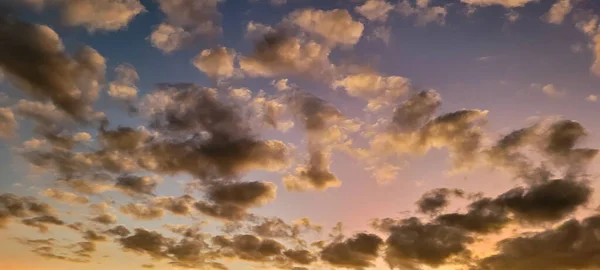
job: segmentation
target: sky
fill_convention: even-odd
[[[600,198],[593,192],[600,187],[598,152],[600,141],[600,3],[592,0],[49,0],[0,0],[0,265],[0,269],[16,270],[93,269],[233,269],[302,270],[314,269],[491,270],[600,270]]]

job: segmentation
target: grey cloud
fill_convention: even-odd
[[[124,175],[117,178],[117,183],[116,181],[115,187],[122,192],[126,194],[131,196],[150,195],[154,195],[154,191],[158,184],[156,178],[145,176]]]
[[[592,269],[600,266],[600,261],[596,255],[600,249],[600,242],[597,232],[600,225],[600,217],[592,216],[580,221],[574,219],[565,222],[558,227],[539,232],[526,234],[505,239],[498,243],[498,253],[484,258],[478,261],[476,266],[472,267],[473,270],[500,270],[509,269],[513,270],[544,269],[562,270],[581,269]]]
[[[350,238],[340,242],[334,242],[324,247],[320,254],[321,259],[334,266],[356,269],[364,269],[373,266],[373,262],[378,256],[379,249],[383,246],[383,240],[377,236],[373,234],[359,233]]]
[[[406,268],[411,269],[418,269],[419,264],[423,264],[434,267],[440,266],[453,258],[469,256],[468,244],[472,243],[474,239],[461,229],[434,223],[422,223],[418,218],[411,218],[403,221],[398,225],[390,228],[391,233],[386,241],[387,246],[385,254],[385,261],[392,267]]]
[[[436,213],[442,210],[449,204],[449,196],[463,197],[465,192],[459,189],[438,188],[430,191],[426,193],[416,202],[418,209],[421,213],[432,214]]]
[[[11,42],[4,42],[0,47],[0,66],[12,82],[26,93],[38,98],[50,100],[58,107],[77,120],[90,120],[94,117],[91,106],[97,97],[99,91],[98,86],[104,79],[105,60],[98,52],[86,46],[73,57],[68,56],[63,50],[61,41],[56,33],[49,27],[22,22],[10,17],[4,16],[0,20],[0,37]],[[30,69],[34,65],[38,69]],[[72,90],[77,88],[77,94]]]

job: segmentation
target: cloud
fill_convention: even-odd
[[[118,226],[112,228],[106,231],[106,233],[107,233],[114,236],[125,237],[129,235],[131,233],[129,229],[122,225],[118,225]]]
[[[368,101],[367,110],[372,111],[380,110],[392,104],[401,96],[405,94],[409,91],[411,86],[410,81],[406,78],[398,76],[382,76],[376,73],[358,73],[356,74],[349,75],[342,79],[334,81],[332,84],[333,89],[342,88],[351,96],[364,98]]]
[[[428,115],[437,108],[437,100],[433,92],[423,94],[425,98],[417,96],[398,106],[394,113],[399,115],[392,120],[401,122],[392,122],[389,132],[377,134],[370,142],[372,148],[379,153],[402,153],[423,154],[434,148],[448,147],[453,165],[453,170],[460,171],[474,166],[481,148],[484,135],[481,127],[485,122],[485,118],[488,112],[483,110],[469,110],[465,109],[439,116],[426,122],[416,130],[410,131],[410,124],[418,123],[405,120],[416,119],[420,121],[425,121]],[[411,112],[416,108],[426,108],[421,111]]]
[[[391,39],[391,35],[392,31],[391,27],[381,26],[376,26],[368,37],[369,39],[374,40],[381,40],[384,44],[389,45]]]
[[[314,41],[292,36],[283,32],[269,32],[262,37],[256,44],[254,52],[249,56],[241,56],[239,61],[240,67],[245,73],[252,77],[272,77],[280,75],[304,75],[313,78],[325,78],[330,77],[334,67],[329,60],[329,56],[331,52],[330,48]]]
[[[123,214],[131,216],[136,220],[153,220],[162,218],[164,215],[164,210],[157,206],[150,204],[131,203],[126,205],[121,206],[120,210]]]
[[[412,131],[422,126],[432,119],[434,115],[441,105],[441,96],[434,90],[420,92],[414,95],[404,102],[394,110],[392,121],[393,128],[402,131]]]
[[[588,101],[592,102],[596,102],[598,100],[598,96],[594,95],[590,95],[585,99]]]
[[[118,100],[130,101],[136,98],[138,91],[136,85],[139,80],[139,76],[136,70],[132,65],[128,64],[121,64],[115,68],[115,75],[116,77],[114,81],[110,82],[108,91],[108,95]]]
[[[261,169],[272,171],[276,171],[286,167],[288,160],[288,149],[282,142],[273,140],[266,141],[258,140],[237,108],[221,102],[216,98],[211,90],[192,85],[170,85],[147,97],[144,106],[151,119],[153,127],[167,135],[177,138],[181,134],[185,135],[182,139],[174,140],[155,140],[152,144],[148,145],[145,153],[151,161],[152,171],[166,173],[186,172],[210,182],[216,178],[228,178],[235,177],[250,170]],[[201,131],[208,136],[200,136],[188,137],[184,134],[191,131],[197,132]],[[172,161],[180,158],[180,162]]]
[[[395,7],[384,0],[367,0],[364,4],[355,8],[356,12],[357,12],[369,20],[374,21],[386,21],[388,17],[388,13]]]
[[[9,138],[14,136],[17,128],[18,128],[18,124],[16,120],[12,110],[8,108],[0,108],[0,137],[5,138]]]
[[[116,188],[125,194],[132,196],[149,195],[154,195],[154,191],[158,185],[158,181],[156,177],[142,176],[142,177],[130,175],[125,175],[117,178],[117,182],[115,185]]]
[[[236,59],[236,54],[235,50],[224,48],[226,47],[218,47],[214,49],[208,49],[204,50],[192,60],[194,66],[211,78],[228,78],[233,76],[235,71],[234,62],[235,57]]]
[[[63,111],[59,109],[52,103],[45,103],[33,101],[25,100],[19,100],[19,102],[13,107],[15,112],[19,115],[23,117],[29,118],[35,121],[38,125],[50,127],[62,124],[68,122],[69,116]]]
[[[340,242],[334,242],[324,247],[320,254],[322,260],[334,266],[355,269],[364,269],[373,266],[373,262],[378,256],[378,251],[383,245],[383,240],[376,235],[373,234],[359,233],[350,238]]]
[[[227,185],[220,185],[210,189],[208,192],[207,196],[209,200],[217,204],[231,204],[242,208],[257,207],[262,205],[275,199],[276,193],[276,187],[273,183],[265,182],[258,182],[247,182],[235,183]]]
[[[56,189],[47,189],[42,192],[42,194],[57,201],[69,204],[87,204],[89,201],[87,197],[83,196],[76,195],[76,194]]]
[[[101,85],[104,79],[106,65],[105,60],[97,51],[89,47],[84,47],[73,57],[68,56],[63,50],[63,46],[57,34],[47,26],[32,24],[2,17],[0,21],[0,39],[11,41],[0,44],[0,65],[10,81],[26,93],[34,97],[51,101],[59,108],[75,119],[80,120],[89,120],[95,117],[91,106],[98,96]],[[31,66],[39,67],[35,69],[28,68]]]
[[[411,5],[408,0],[402,0],[397,4],[396,9],[397,12],[406,17],[412,16],[416,17],[416,25],[420,26],[424,26],[430,23],[436,23],[440,25],[444,25],[447,12],[446,7],[438,6],[429,6],[429,0],[418,0],[415,4],[415,6]]]
[[[26,218],[34,216],[40,217],[40,219],[33,219],[27,222],[28,224],[35,225],[47,221],[51,221],[50,218],[43,218],[53,216],[55,212],[50,205],[43,203],[32,197],[20,197],[10,193],[0,194],[0,229],[14,218]],[[41,226],[39,230],[42,230]]]
[[[429,223],[422,223],[418,218],[412,218],[401,221],[398,225],[390,227],[390,234],[386,241],[385,261],[393,268],[400,267],[398,268],[418,269],[420,264],[424,264],[433,267],[437,267],[443,264],[452,258],[459,257],[467,257],[470,255],[466,245],[474,242],[474,239],[463,231],[456,228],[439,224]]]
[[[219,246],[227,251],[231,253],[231,255],[242,260],[261,262],[272,260],[276,256],[281,255],[285,247],[280,243],[271,239],[262,239],[252,235],[244,234],[246,235],[236,235],[230,239],[223,236],[217,236],[212,238],[213,244]]]
[[[364,25],[358,21],[354,21],[348,10],[337,9],[331,10],[301,9],[293,12],[288,15],[287,18],[290,22],[308,33],[314,34],[323,39],[329,44],[334,45],[338,44],[345,45],[353,45],[357,43],[361,37],[364,29]]]
[[[576,148],[579,143],[587,136],[587,132],[581,124],[568,120],[553,120],[543,122],[524,128],[516,130],[499,139],[494,146],[484,152],[488,161],[494,166],[507,169],[518,178],[534,183],[545,180],[552,175],[552,171],[565,174],[570,177],[585,175],[588,165],[598,154],[598,149],[582,148]],[[534,157],[528,150],[533,150],[533,153],[538,153],[542,163],[538,166]],[[545,163],[555,166],[554,170],[546,169]]]
[[[470,232],[481,234],[493,233],[501,230],[512,221],[509,216],[509,213],[505,207],[494,200],[489,198],[481,198],[469,204],[467,213],[453,213],[443,214],[436,217],[435,221],[440,224],[457,228]]]
[[[167,255],[165,249],[165,247],[174,242],[173,240],[165,237],[161,234],[155,231],[149,231],[145,229],[141,228],[137,228],[134,230],[134,234],[127,237],[121,238],[117,241],[120,243],[124,250],[134,252],[140,254],[146,254],[156,259],[165,258]]]
[[[46,233],[50,230],[49,229],[47,225],[55,225],[60,226],[66,224],[61,220],[54,216],[50,215],[42,215],[44,216],[40,216],[24,219],[22,220],[22,224],[39,229],[40,233]]]
[[[557,24],[561,24],[564,20],[565,17],[570,13],[572,9],[572,5],[571,0],[557,0],[553,5],[549,11],[543,17],[544,20],[549,23]]]
[[[521,7],[524,6],[529,3],[535,2],[537,0],[461,0],[461,2],[462,2],[469,5],[485,7],[486,6],[496,5],[500,5],[509,8]]]
[[[497,247],[499,252],[479,260],[473,270],[488,269],[512,269],[516,270],[535,269],[554,269],[558,270],[577,269],[586,269],[600,266],[600,262],[597,257],[593,255],[598,246],[598,237],[596,233],[600,224],[600,220],[598,216],[592,216],[580,221],[574,219],[565,222],[556,228],[552,228],[539,232],[521,235],[505,239],[499,243]]]
[[[99,223],[105,225],[115,224],[117,221],[117,220],[116,216],[108,213],[102,213],[104,214],[100,214],[92,218],[91,221]]]
[[[89,32],[100,31],[113,31],[123,29],[139,14],[147,10],[138,0],[114,0],[106,1],[84,0],[63,0],[61,3],[61,15],[63,20],[67,25],[76,26],[83,25]]]
[[[160,10],[166,15],[165,21],[158,26],[152,33],[149,38],[152,45],[165,53],[169,53],[179,49],[201,36],[212,36],[221,33],[222,29],[219,25],[218,21],[221,15],[217,8],[217,6],[220,0],[184,0],[180,1],[160,0],[158,2]]]
[[[438,212],[442,210],[449,204],[449,197],[452,196],[463,197],[465,192],[459,189],[438,188],[430,191],[422,195],[422,196],[417,202],[418,211],[422,213],[429,214],[433,214]]]
[[[549,84],[542,87],[542,92],[548,96],[554,98],[560,98],[566,96],[566,92],[558,89],[552,84]]]
[[[283,252],[283,254],[288,258],[295,263],[303,265],[309,265],[317,260],[317,257],[309,251],[307,250],[302,249],[298,250],[293,250],[289,249]]]
[[[590,187],[585,183],[567,179],[554,179],[532,186],[527,189],[523,188],[515,188],[501,195],[496,199],[497,203],[504,206],[515,215],[515,218],[524,222],[533,223],[538,223],[558,221],[573,213],[578,207],[586,204],[590,198],[592,191]]]
[[[332,131],[340,131],[336,126],[343,118],[340,111],[333,105],[313,95],[303,92],[293,92],[288,98],[288,102],[291,111],[297,119],[301,121],[305,129],[308,140],[308,149],[309,155],[307,163],[296,168],[295,174],[290,174],[284,177],[283,181],[287,189],[293,191],[303,191],[312,189],[319,190],[324,190],[330,187],[337,187],[341,185],[341,181],[330,171],[331,150],[335,143],[339,143],[340,137],[330,137],[335,133]]]

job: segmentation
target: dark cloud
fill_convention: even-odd
[[[228,221],[229,220],[240,220],[248,216],[248,214],[245,208],[241,208],[235,205],[228,204],[224,205],[220,205],[207,202],[203,201],[199,201],[194,204],[194,206],[197,210],[203,214],[211,217]]]
[[[240,68],[248,75],[254,77],[273,77],[279,75],[301,75],[309,77],[316,80],[330,80],[335,70],[334,66],[329,61],[330,48],[311,40],[308,40],[293,36],[290,32],[285,29],[281,28],[277,30],[270,29],[257,40],[253,53],[249,56],[244,56],[240,57]]]
[[[105,70],[105,59],[92,48],[85,47],[73,57],[68,56],[63,50],[62,42],[56,33],[49,27],[22,22],[13,17],[3,15],[0,19],[0,39],[8,41],[0,44],[0,66],[14,84],[27,93],[37,98],[50,100],[58,107],[74,118],[80,120],[89,120],[92,116],[93,111],[91,106],[97,97],[99,89],[97,85],[103,83]]]
[[[471,203],[468,207],[468,211],[464,214],[460,213],[450,213],[437,216],[435,220],[442,225],[456,227],[471,232],[483,234],[497,232],[506,226],[511,220],[509,213],[503,205],[492,199],[488,198],[482,198]]]
[[[244,234],[246,235],[236,235],[231,239],[221,236],[212,237],[212,244],[219,246],[223,249],[221,251],[243,260],[260,262],[272,260],[274,256],[281,255],[285,247],[280,243],[271,239],[262,239],[252,235]]]
[[[122,225],[118,225],[118,226],[112,228],[106,231],[107,234],[115,236],[124,237],[128,236],[131,233],[129,229]]]
[[[569,120],[558,120],[541,122],[531,126],[513,131],[500,139],[493,147],[486,151],[488,158],[492,165],[506,168],[520,178],[530,183],[534,183],[545,180],[553,172],[559,172],[569,176],[576,176],[585,175],[589,164],[598,154],[598,149],[582,148],[576,148],[588,134],[585,128],[579,123]],[[535,157],[530,154],[532,152],[538,154],[542,162],[538,165]],[[551,169],[546,167],[552,165]]]
[[[334,242],[325,246],[320,254],[322,260],[334,266],[356,269],[364,269],[373,266],[373,262],[378,256],[379,249],[383,246],[383,240],[374,234],[360,233],[348,239],[338,242]]]
[[[211,180],[215,178],[234,178],[250,170],[259,169],[275,171],[283,168],[288,163],[288,149],[281,141],[266,141],[258,140],[249,126],[247,119],[243,119],[238,109],[218,100],[215,91],[193,85],[163,85],[159,91],[146,97],[145,109],[152,119],[152,126],[163,133],[173,138],[169,140],[157,140],[148,146],[146,154],[152,157],[153,171],[172,174],[186,172],[205,180]]]
[[[88,241],[93,242],[102,242],[107,240],[107,237],[95,231],[91,230],[86,230],[83,234],[83,238]]]
[[[48,204],[40,202],[36,199],[32,197],[20,197],[10,193],[0,194],[0,229],[15,218],[28,218],[22,221],[27,226],[37,227],[41,232],[45,232],[49,229],[43,223],[49,224],[62,225],[64,224],[56,224],[63,222],[54,217],[54,209]],[[29,217],[36,216],[36,217],[29,218]]]
[[[154,195],[154,191],[159,182],[155,178],[148,176],[143,176],[125,175],[117,178],[117,181],[115,185],[116,188],[126,194],[131,196],[150,195]]]
[[[167,257],[167,249],[173,242],[173,240],[165,237],[161,234],[157,232],[153,231],[149,231],[142,228],[136,228],[133,235],[119,239],[118,241],[122,246],[124,250],[131,251],[141,254],[146,254],[154,258],[159,259]]]
[[[23,224],[28,226],[37,228],[42,233],[46,233],[49,229],[47,225],[55,225],[60,226],[65,224],[64,221],[63,221],[58,218],[54,216],[48,215],[42,215],[44,216],[32,217],[34,218],[23,219],[22,222]]]
[[[386,241],[387,246],[385,254],[385,260],[391,267],[396,268],[418,269],[420,264],[436,267],[450,261],[451,259],[470,255],[467,245],[474,242],[474,239],[461,229],[440,224],[430,223],[422,223],[418,218],[412,218],[401,221],[399,225],[390,228],[391,233]]]
[[[433,90],[422,91],[405,101],[395,109],[392,119],[392,128],[396,129],[399,131],[412,131],[422,126],[430,120],[441,105],[441,97],[437,92]]]
[[[418,211],[422,213],[429,214],[433,214],[437,213],[445,208],[449,203],[449,197],[452,196],[463,197],[465,192],[459,189],[438,188],[430,191],[424,194],[417,202]]]
[[[317,260],[317,256],[316,256],[309,251],[308,250],[300,249],[292,250],[290,249],[283,252],[283,254],[288,258],[295,263],[304,265],[308,265],[316,261]]]
[[[217,186],[213,188],[209,189],[207,196],[209,200],[217,204],[229,204],[244,208],[260,206],[275,199],[276,193],[276,187],[274,184],[267,182],[261,182],[255,181],[253,182],[243,182]]]
[[[486,121],[485,119],[488,111],[482,110],[472,110],[464,109],[435,117],[428,121],[421,126],[407,132],[400,129],[398,125],[393,123],[387,132],[378,134],[374,136],[370,143],[372,148],[378,152],[396,155],[404,153],[421,154],[426,154],[430,149],[447,148],[453,164],[453,170],[458,171],[470,168],[474,166],[482,150],[482,140],[484,137],[482,126]],[[399,121],[399,125],[407,125],[402,121],[416,121],[415,124],[426,120],[429,116],[426,114],[422,119],[410,120],[410,118],[418,117],[418,113],[410,110],[416,110],[415,105],[411,105],[410,101],[405,109],[402,104],[395,112],[397,118],[393,121]]]
[[[307,133],[308,141],[308,148],[309,156],[306,164],[297,168],[295,175],[289,175],[284,178],[284,182],[288,190],[297,191],[302,191],[310,189],[320,190],[324,190],[330,187],[336,187],[341,185],[341,182],[330,170],[332,144],[333,144],[329,131],[333,125],[343,119],[341,112],[333,105],[313,95],[299,91],[295,91],[288,99],[288,103],[292,112],[299,121],[302,122]]]
[[[484,258],[478,261],[476,266],[472,267],[473,270],[500,270],[509,269],[513,270],[546,269],[560,270],[583,269],[592,269],[600,266],[600,260],[596,254],[600,251],[600,241],[597,233],[600,226],[600,216],[592,216],[581,221],[573,220],[566,221],[558,227],[535,233],[531,233],[502,240],[498,244],[499,253]]]
[[[559,221],[571,214],[579,207],[587,203],[592,193],[592,190],[587,183],[568,179],[554,179],[526,188],[515,188],[501,195],[496,199],[497,203],[504,206],[515,215],[516,218],[525,222],[533,223]]]
[[[114,224],[118,221],[117,220],[116,216],[113,215],[108,213],[104,213],[91,218],[92,221],[102,224],[107,225]]]
[[[100,135],[101,142],[104,144],[104,148],[113,150],[126,151],[132,151],[138,149],[143,146],[146,141],[151,138],[148,132],[127,127],[120,127],[115,130],[101,130]]]

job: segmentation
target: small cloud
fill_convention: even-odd
[[[545,85],[547,86],[542,87],[542,92],[550,97],[555,98],[560,98],[566,96],[566,92],[558,89],[552,84]]]
[[[593,102],[597,102],[598,100],[598,96],[596,95],[590,95],[585,99],[588,101]]]
[[[491,61],[495,59],[495,56],[484,56],[476,58],[477,61]]]

